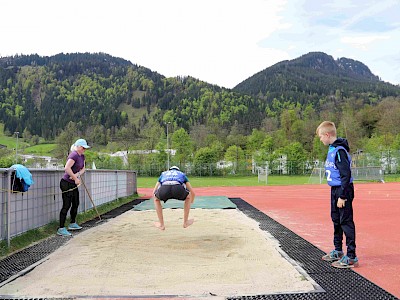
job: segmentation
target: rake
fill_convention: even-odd
[[[80,178],[82,183],[83,183],[85,189],[94,208],[98,216],[99,220],[98,222],[102,221],[102,219],[97,209],[95,204],[87,187],[84,180],[83,179],[82,175]]]

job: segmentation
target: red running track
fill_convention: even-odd
[[[357,255],[361,265],[353,270],[387,291],[400,298],[400,183],[377,183],[359,184],[355,184],[354,216],[356,227],[356,233]],[[325,252],[332,250],[333,228],[330,218],[330,188],[326,185],[295,185],[291,186],[222,187],[194,188],[197,196],[224,196],[232,198],[241,198]],[[151,198],[152,188],[142,188],[137,191],[142,198]]]

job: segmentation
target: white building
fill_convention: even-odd
[[[133,154],[146,154],[159,153],[159,151],[157,150],[131,150],[127,151],[118,151],[109,155],[112,157],[119,157],[123,160],[123,164],[126,165],[128,164],[128,155]],[[169,153],[170,156],[174,156],[176,154],[176,150],[174,149],[165,149],[165,152]]]
[[[61,162],[61,160],[51,157],[47,156],[27,155],[19,155],[21,154],[17,155],[23,160],[23,163],[27,163],[29,160],[29,165],[33,168],[57,169],[62,169],[65,167],[64,166]]]

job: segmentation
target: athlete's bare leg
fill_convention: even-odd
[[[163,216],[163,209],[160,200],[155,197],[154,199],[154,203],[157,214],[157,216],[159,220],[159,222],[156,222],[154,223],[155,227],[156,227],[161,230],[165,230],[165,228]]]
[[[194,220],[195,219],[187,219],[189,218],[189,214],[192,201],[192,198],[189,196],[188,196],[185,201],[184,204],[184,218],[183,227],[186,228],[193,224]]]

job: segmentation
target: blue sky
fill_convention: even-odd
[[[213,84],[230,88],[258,72],[283,60],[290,60],[312,51],[322,51],[335,58],[346,57],[360,61],[367,65],[373,73],[385,81],[400,85],[400,0],[339,0],[335,1],[297,0],[280,1],[276,0],[118,0],[111,1],[99,0],[0,0],[1,17],[0,22],[0,56],[35,53],[47,56],[59,53],[84,52],[104,52],[146,67],[168,77],[189,75]]]

